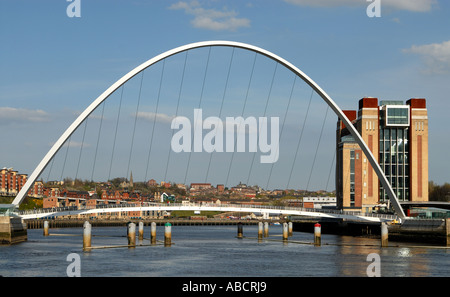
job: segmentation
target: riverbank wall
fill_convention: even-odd
[[[450,246],[450,219],[422,220],[408,219],[402,224],[387,223],[389,240],[403,242],[429,243]],[[377,222],[352,222],[343,220],[323,219],[306,219],[293,221],[293,231],[314,233],[314,225],[319,222],[323,234],[330,234],[365,237],[381,238],[381,223]]]
[[[402,224],[387,223],[389,240],[404,242],[429,243],[450,246],[450,219],[440,219],[438,220],[407,220]],[[293,232],[303,232],[314,233],[314,225],[319,222],[323,234],[330,234],[374,238],[381,238],[381,224],[378,222],[360,222],[331,219],[306,219],[302,220],[292,220]],[[175,226],[225,225],[236,225],[240,223],[244,225],[256,225],[260,222],[257,220],[228,220],[208,219],[200,220],[178,219],[145,219],[139,220],[135,219],[127,220],[90,220],[92,227],[125,226],[130,222],[139,223],[141,220],[145,226],[150,226],[153,221],[159,226],[163,226],[168,222]],[[82,228],[85,220],[56,220],[48,220],[49,228]],[[26,229],[43,229],[45,220],[41,219],[25,220]]]
[[[0,216],[0,244],[14,244],[22,242],[27,241],[27,224],[23,222],[21,218],[17,217],[4,216]]]

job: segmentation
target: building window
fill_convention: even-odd
[[[380,137],[380,164],[381,168],[384,168],[384,172],[397,196],[400,201],[407,201],[408,197],[406,193],[409,189],[409,177],[408,142],[408,129],[400,127],[384,127],[383,132],[383,138]],[[380,201],[386,201],[389,199],[386,192],[380,183]]]
[[[386,106],[386,126],[409,126],[409,107],[407,106]]]
[[[355,152],[356,151],[352,150],[350,152],[350,206],[353,207],[355,206]]]

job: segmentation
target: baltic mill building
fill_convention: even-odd
[[[399,201],[428,201],[428,119],[425,99],[412,99],[405,101],[380,101],[376,98],[364,98],[359,101],[359,110],[343,110],[358,131],[378,162],[396,194]],[[336,134],[336,189],[337,205],[340,209],[370,211],[383,205],[389,205],[389,199],[378,178],[361,149],[341,120],[338,120]]]

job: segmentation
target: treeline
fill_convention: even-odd
[[[450,200],[450,183],[446,183],[442,185],[438,185],[432,181],[429,181],[429,201],[436,201],[449,202]]]

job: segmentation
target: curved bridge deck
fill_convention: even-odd
[[[18,214],[24,219],[32,219],[50,217],[54,217],[70,215],[78,215],[101,214],[116,212],[157,211],[208,211],[231,212],[255,213],[262,214],[285,215],[311,217],[318,218],[326,218],[343,219],[351,221],[363,221],[378,222],[398,220],[398,217],[394,215],[378,214],[355,212],[345,212],[334,210],[314,209],[280,206],[249,205],[229,204],[194,204],[196,203],[182,204],[173,203],[171,204],[149,203],[143,203],[140,206],[119,204],[117,205],[106,205],[94,208],[82,207],[77,208],[73,207],[34,210],[30,211],[22,211]]]

